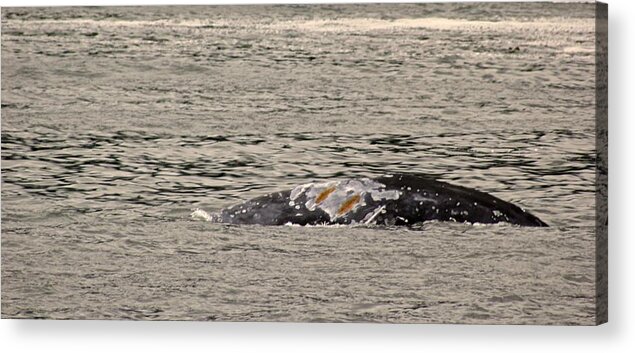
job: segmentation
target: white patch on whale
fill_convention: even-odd
[[[333,182],[317,183],[310,183],[298,186],[290,192],[290,201],[294,202],[303,195],[306,197],[305,207],[310,211],[320,209],[329,215],[332,221],[358,208],[366,205],[365,200],[366,195],[370,195],[373,201],[394,200],[399,199],[400,193],[395,190],[385,190],[386,185],[367,178],[360,178]],[[347,207],[343,206],[357,195],[359,197],[359,201],[353,203]],[[318,202],[318,198],[324,198]],[[323,194],[326,190],[327,194]],[[345,208],[344,212],[341,208]]]
[[[400,195],[400,193],[396,190],[379,190],[371,192],[371,196],[374,201],[389,200],[395,200],[399,199]]]
[[[362,223],[367,225],[374,221],[379,214],[385,211],[385,205],[383,205],[378,207],[374,210],[374,211],[367,214],[362,221]]]
[[[439,203],[435,199],[423,196],[419,194],[415,194],[414,196],[413,194],[413,200],[423,202],[430,202],[435,204]]]

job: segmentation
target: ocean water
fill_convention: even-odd
[[[500,3],[476,4],[30,8],[2,8],[2,209],[2,318],[441,323],[590,325],[595,323],[595,8],[593,4]],[[397,172],[429,173],[445,181],[481,190],[522,206],[552,226],[548,228],[430,222],[411,228],[371,227],[297,227],[231,226],[192,219],[194,208],[212,211],[267,193],[314,181]]]

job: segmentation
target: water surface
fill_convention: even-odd
[[[594,324],[595,107],[594,4],[478,4],[73,8],[3,8],[2,16],[2,318],[52,318],[259,321],[348,321],[442,323]],[[213,211],[262,194],[312,181],[400,172],[428,173],[449,182],[485,191],[524,207],[552,226],[544,229],[511,226],[428,223],[412,228],[226,226],[193,220],[190,215],[195,207]]]

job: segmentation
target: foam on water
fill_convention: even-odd
[[[211,222],[213,222],[215,218],[214,217],[213,215],[201,209],[196,208],[190,215],[192,219],[197,220],[201,220]]]

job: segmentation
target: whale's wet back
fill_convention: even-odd
[[[502,222],[527,226],[547,226],[544,222],[517,206],[488,194],[472,189],[453,185],[420,175],[401,174],[383,176],[376,179],[362,178],[304,184],[290,190],[271,193],[223,210],[212,219],[219,222],[235,224],[253,224],[272,225],[295,224],[300,225],[343,224],[412,225],[427,221],[451,221],[465,223],[497,223]]]

